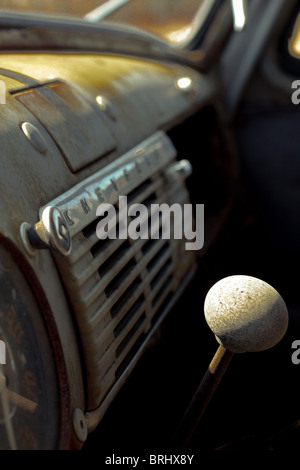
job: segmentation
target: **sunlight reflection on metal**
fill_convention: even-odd
[[[300,57],[300,14],[298,14],[293,30],[291,37],[289,40],[289,46],[288,44],[290,54],[294,57],[299,59]]]
[[[85,15],[85,19],[92,22],[96,22],[101,20],[122,6],[130,0],[110,0],[95,9]]]
[[[176,84],[178,88],[182,89],[186,89],[190,87],[192,83],[192,81],[190,77],[186,76],[187,77],[182,77],[177,80]]]
[[[232,0],[232,6],[234,21],[234,27],[235,31],[242,31],[244,28],[246,23],[247,13],[247,1],[245,0]]]
[[[169,33],[167,35],[168,40],[174,43],[178,43],[188,38],[192,31],[192,30],[191,26],[185,26],[185,27],[175,31],[172,31]]]

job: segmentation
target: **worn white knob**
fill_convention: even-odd
[[[254,277],[242,275],[233,275],[225,278],[215,284],[207,294],[204,305],[204,310],[206,321],[220,344],[227,349],[235,353],[262,351],[272,347],[282,339],[288,327],[288,311],[285,303],[279,293],[271,286],[265,282]]]

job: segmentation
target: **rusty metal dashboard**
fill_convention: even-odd
[[[175,45],[151,33],[120,24],[37,14],[1,11],[0,22],[0,449],[37,450],[75,449],[105,452],[107,463],[125,463],[114,458],[132,447],[142,465],[142,452],[151,449],[174,450],[175,463],[182,449],[193,449],[194,463],[201,465],[199,452],[208,449],[271,449],[297,447],[299,441],[298,394],[298,349],[299,316],[298,279],[290,273],[299,260],[299,113],[297,108],[299,59],[289,54],[288,41],[291,31],[298,31],[299,2],[249,0],[249,10],[245,1],[209,0],[203,2],[209,13],[204,23],[199,16],[190,29],[176,31],[192,35]],[[147,0],[112,1],[108,4],[151,5]],[[234,354],[234,358],[209,408],[208,404]]]
[[[197,268],[199,256],[193,251],[184,251],[184,240],[99,240],[96,235],[96,210],[99,204],[110,203],[119,211],[118,196],[126,196],[130,202],[148,205],[163,203],[189,204],[191,198],[184,182],[188,174],[180,174],[185,166],[176,166],[180,158],[189,158],[179,152],[172,134],[185,134],[182,124],[205,112],[213,122],[213,130],[219,118],[214,80],[187,66],[166,61],[88,52],[7,52],[2,54],[0,77],[6,88],[6,103],[0,107],[1,121],[1,165],[0,180],[1,246],[4,251],[3,271],[17,269],[27,288],[7,300],[1,310],[1,335],[7,345],[7,372],[13,391],[3,394],[6,404],[14,403],[13,417],[8,418],[4,406],[0,434],[2,448],[80,448],[90,432],[96,427],[136,364],[151,338]],[[52,363],[52,390],[46,400],[42,398],[45,380],[39,366],[40,354]],[[25,314],[18,321],[20,305],[27,305],[23,297],[29,288],[33,293],[36,305],[29,320]],[[56,411],[41,424],[42,418],[29,420],[30,413],[50,406]],[[38,346],[29,338],[48,337],[48,344]],[[39,310],[43,323],[29,332],[27,323],[36,325]],[[205,167],[208,159],[199,152],[197,165]],[[13,432],[8,430],[7,421],[15,423]],[[14,279],[10,279],[12,292],[17,292]],[[186,138],[196,126],[192,121]],[[49,441],[44,436],[49,426]],[[46,227],[51,234],[45,235]]]

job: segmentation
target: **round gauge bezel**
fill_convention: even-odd
[[[3,340],[7,343],[6,351],[7,355],[6,364],[1,366],[1,370],[7,375],[7,389],[14,388],[13,392],[18,396],[27,398],[30,402],[35,403],[34,398],[38,398],[34,414],[25,418],[23,410],[11,405],[10,411],[12,420],[18,420],[22,425],[22,429],[16,429],[18,445],[21,449],[65,449],[69,447],[71,433],[70,392],[67,377],[67,370],[61,341],[55,320],[45,294],[33,269],[24,256],[9,239],[0,235],[0,252],[2,260],[9,266],[8,272],[2,274],[2,318],[1,324]],[[14,372],[10,366],[12,358],[15,370]],[[15,371],[20,377],[13,378]],[[26,428],[26,419],[29,423]],[[22,433],[23,439],[19,438]]]

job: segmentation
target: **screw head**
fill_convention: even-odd
[[[47,145],[45,139],[37,127],[32,124],[29,122],[23,122],[21,126],[21,129],[26,137],[33,147],[37,150],[42,154],[46,154],[48,149],[47,150]]]
[[[73,412],[73,425],[75,433],[78,439],[83,443],[87,439],[88,431],[86,420],[84,414],[80,408],[75,408]]]

